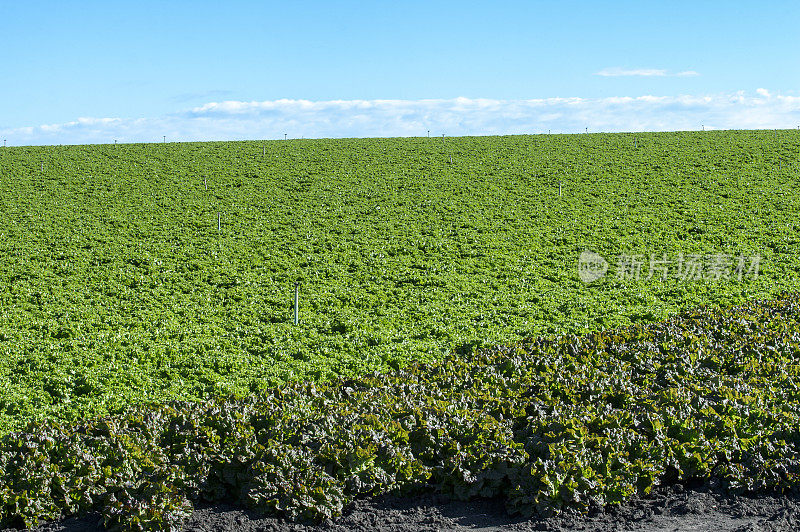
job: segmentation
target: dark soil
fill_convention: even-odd
[[[599,509],[587,515],[563,514],[557,517],[529,520],[508,516],[501,500],[485,499],[468,502],[452,501],[438,495],[428,495],[409,498],[387,496],[355,502],[342,517],[314,526],[294,524],[279,519],[258,517],[248,511],[228,506],[199,507],[185,526],[186,532],[238,532],[273,531],[277,532],[410,531],[425,531],[468,530],[484,532],[545,530],[554,531],[570,530],[603,532],[614,530],[647,531],[800,531],[800,495],[771,495],[731,496],[704,488],[686,489],[679,485],[659,488],[646,498],[636,499],[625,505],[607,510]],[[36,528],[41,532],[92,532],[104,530],[98,524],[98,515],[78,519],[74,518]]]

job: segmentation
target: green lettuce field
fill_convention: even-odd
[[[0,151],[0,442],[0,524],[15,525],[98,509],[110,527],[177,527],[196,501],[234,500],[259,511],[312,521],[336,514],[354,497],[396,490],[438,489],[461,497],[503,495],[511,511],[528,515],[617,503],[656,484],[690,478],[709,479],[736,490],[792,488],[798,479],[797,382],[800,347],[796,302],[799,283],[800,130],[398,139],[364,139],[7,148]],[[605,261],[592,283],[584,280],[586,252]],[[294,283],[300,283],[299,325],[293,324]]]

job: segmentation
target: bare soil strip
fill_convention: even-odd
[[[468,502],[454,501],[438,495],[427,495],[410,498],[388,496],[356,501],[342,517],[314,526],[292,523],[279,519],[258,517],[246,510],[222,505],[198,508],[186,523],[185,532],[245,532],[268,531],[280,532],[409,531],[432,531],[523,532],[536,530],[561,531],[605,532],[618,530],[656,532],[669,531],[800,531],[800,495],[772,495],[731,496],[702,487],[687,490],[678,485],[659,488],[646,498],[635,499],[624,505],[607,511],[598,509],[587,515],[564,514],[547,519],[520,519],[508,515],[501,500],[485,499]],[[99,516],[93,515],[78,519],[70,519],[36,528],[37,532],[92,532],[105,530],[97,524]]]

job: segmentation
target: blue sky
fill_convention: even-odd
[[[800,1],[533,2],[274,2],[216,1],[62,2],[0,0],[0,133],[11,145],[129,141],[238,139],[251,138],[378,136],[437,134],[488,134],[532,132],[621,131],[717,128],[797,127],[800,123]]]

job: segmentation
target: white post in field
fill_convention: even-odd
[[[299,325],[299,282],[295,282],[294,305],[294,325]]]

